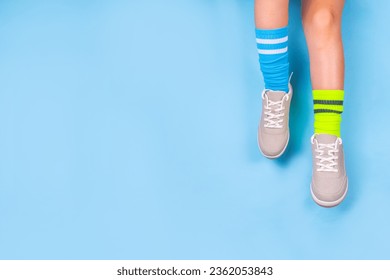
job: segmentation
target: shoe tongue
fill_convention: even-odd
[[[274,91],[270,90],[266,92],[266,96],[267,95],[269,100],[276,102],[277,101],[281,101],[282,99],[286,94],[285,92],[281,91]]]
[[[334,135],[326,134],[317,134],[315,137],[319,143],[326,144],[334,144],[338,137]]]

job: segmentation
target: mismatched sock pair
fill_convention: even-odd
[[[260,29],[256,29],[256,39],[261,69],[264,79],[266,89],[274,91],[282,91],[288,94],[289,72],[288,43],[288,27],[268,30]],[[315,116],[314,121],[314,129],[315,134],[328,134],[340,137],[341,114],[343,110],[344,90],[340,89],[313,89],[314,112]]]

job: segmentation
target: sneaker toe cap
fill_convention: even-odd
[[[311,187],[312,193],[317,203],[329,204],[336,203],[336,202],[340,203],[347,190],[347,177],[345,176],[341,178],[324,178],[312,180]],[[326,204],[321,206],[327,206]]]
[[[268,157],[277,157],[281,155],[286,147],[289,139],[288,131],[278,134],[268,134],[260,131],[259,129],[258,138],[258,144],[263,154]]]

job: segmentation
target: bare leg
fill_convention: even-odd
[[[255,0],[255,18],[256,28],[269,29],[274,29],[283,27],[288,25],[288,6],[289,0]]]
[[[302,0],[302,10],[303,24],[310,57],[310,65],[312,85],[313,89],[344,89],[344,58],[341,34],[341,22],[342,12],[344,4],[344,0]]]

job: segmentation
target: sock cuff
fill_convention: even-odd
[[[256,37],[257,49],[259,56],[259,60],[264,79],[266,89],[288,92],[289,90],[288,86],[289,72],[288,49],[288,29],[286,25],[285,27],[274,29],[256,29]]]
[[[256,36],[257,38],[270,39],[277,39],[285,37],[289,36],[288,35],[288,26],[285,26],[285,27],[274,29],[256,29]]]
[[[342,118],[341,115],[343,111],[344,90],[313,90],[314,116],[314,130],[317,135],[322,133],[335,135],[340,137],[340,126]]]
[[[342,101],[344,100],[344,90],[313,90],[313,98],[314,104],[319,104],[338,105],[342,105]],[[336,101],[341,101],[341,104],[340,102]]]

